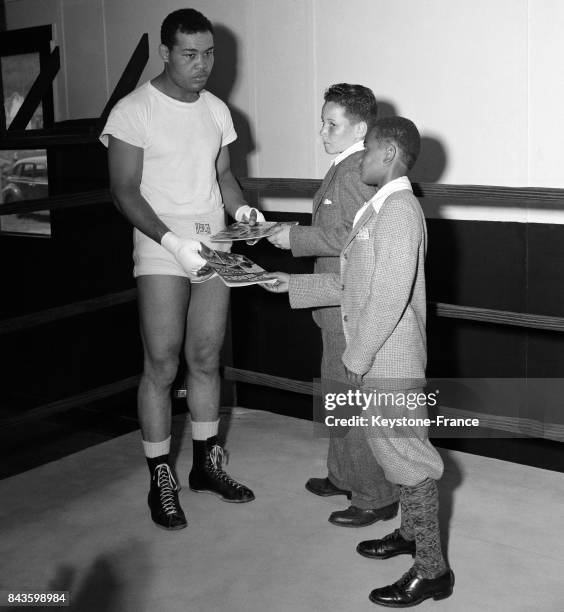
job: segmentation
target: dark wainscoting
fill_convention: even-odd
[[[107,202],[54,210],[51,214],[52,238],[3,235],[0,240],[1,277],[3,286],[0,315],[3,320],[133,288],[134,282],[131,273],[131,228],[112,205]],[[130,302],[85,315],[81,315],[1,336],[0,366],[2,374],[2,416],[11,416],[39,405],[70,396],[139,373],[143,367],[135,302]],[[90,189],[107,189],[108,180],[105,148],[97,143],[67,146],[49,150],[49,183],[51,196],[74,193]]]
[[[429,245],[427,272],[429,301],[562,317],[564,310],[564,225],[428,219]],[[75,208],[56,208],[53,212],[53,235],[51,239],[2,236],[0,246],[3,292],[0,314],[4,319],[86,299],[131,289],[131,229],[111,204],[90,202]],[[135,304],[131,302],[2,337],[3,347],[1,365],[5,416],[140,373],[142,359]],[[564,371],[564,333],[430,316],[428,322],[429,352],[428,375],[435,377],[560,377]],[[232,358],[226,362],[236,368],[309,382],[319,375],[321,348],[319,333],[308,311],[291,311],[286,296],[272,295],[255,286],[232,291]],[[105,152],[97,143],[75,148],[71,145],[55,149],[49,164],[52,195],[107,188]],[[541,202],[550,206],[562,207],[562,190],[519,190],[504,188],[424,185],[420,194],[424,198],[475,205],[482,200],[490,207]],[[440,440],[440,445],[564,471],[562,444],[545,440]],[[247,383],[237,382],[238,404],[309,419],[312,413],[312,396]],[[263,241],[252,247],[239,243],[235,247],[269,270],[305,273],[312,271],[312,260],[295,258]],[[310,223],[309,214],[271,213],[268,218]],[[279,187],[288,197],[287,184],[277,179],[263,179]],[[309,190],[313,192],[319,181],[308,181]],[[296,181],[296,194],[305,188],[302,182]]]
[[[429,236],[427,267],[428,301],[549,315],[562,316],[564,307],[564,226],[499,222],[428,219],[427,223]],[[561,377],[564,372],[564,334],[431,316],[428,320],[429,359],[428,372],[429,377],[490,377],[494,378]],[[318,330],[307,310],[290,310],[286,295],[272,295],[255,286],[232,291],[233,335],[233,360],[235,367],[309,382],[319,375],[321,345]],[[500,458],[511,461],[564,471],[562,444],[546,440],[526,439],[437,439],[437,445]],[[312,398],[309,396],[238,382],[238,404],[307,419],[312,419]],[[263,241],[254,246],[238,243],[234,250],[246,254],[266,269],[298,273],[311,273],[313,261],[308,258],[295,258]],[[270,213],[267,218],[279,220],[298,220],[303,224],[310,224],[310,214]]]

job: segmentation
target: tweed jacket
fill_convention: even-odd
[[[313,199],[312,226],[293,226],[290,231],[290,247],[293,255],[298,257],[315,256],[314,273],[339,272],[339,254],[352,227],[355,214],[375,194],[375,188],[362,182],[360,176],[360,166],[363,156],[363,151],[358,151],[348,156],[336,166],[332,165],[325,176],[321,185]],[[313,312],[313,318],[321,328],[341,329],[341,315],[339,307],[324,307]]]
[[[293,308],[313,307],[341,304],[343,325],[347,344],[342,360],[348,369],[365,377],[365,381],[384,381],[377,387],[410,388],[419,387],[424,378],[426,363],[426,301],[424,267],[427,239],[425,220],[418,201],[409,189],[391,193],[377,214],[371,205],[366,210],[346,240],[340,258],[340,274],[332,273],[290,276],[290,303]]]

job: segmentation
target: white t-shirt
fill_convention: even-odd
[[[229,109],[221,100],[206,90],[201,91],[198,100],[192,103],[179,101],[168,96],[153,86],[147,82],[119,101],[112,110],[100,137],[103,144],[107,147],[109,135],[144,150],[143,169],[140,191],[143,196],[158,215],[191,216],[204,214],[222,207],[222,200],[217,178],[215,162],[220,149],[237,139]]]

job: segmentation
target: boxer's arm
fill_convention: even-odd
[[[188,274],[193,274],[207,263],[198,253],[201,244],[196,241],[183,239],[175,234],[162,222],[149,204],[142,195],[140,189],[143,165],[143,149],[129,144],[109,135],[108,158],[109,162],[110,188],[112,198],[118,210],[139,230],[160,244],[173,254]]]
[[[140,189],[143,165],[144,149],[129,144],[110,135],[108,146],[108,156],[110,180],[110,190],[114,204],[121,213],[139,230],[160,244],[162,238],[170,229],[162,222],[142,195]]]
[[[224,146],[220,150],[216,163],[216,168],[218,183],[219,184],[224,205],[229,215],[237,221],[251,221],[251,213],[255,211],[252,215],[252,221],[265,222],[263,214],[257,209],[249,206],[245,201],[241,190],[231,171],[228,147]]]

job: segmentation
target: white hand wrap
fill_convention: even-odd
[[[235,216],[235,220],[239,222],[241,221],[248,222],[252,211],[256,211],[256,222],[265,222],[264,214],[256,208],[247,205],[243,205],[236,210]]]
[[[201,247],[200,242],[193,240],[181,238],[169,230],[161,239],[161,245],[171,253],[173,254],[186,273],[190,275],[196,275],[201,268],[206,265],[206,261],[200,256],[199,251]]]

